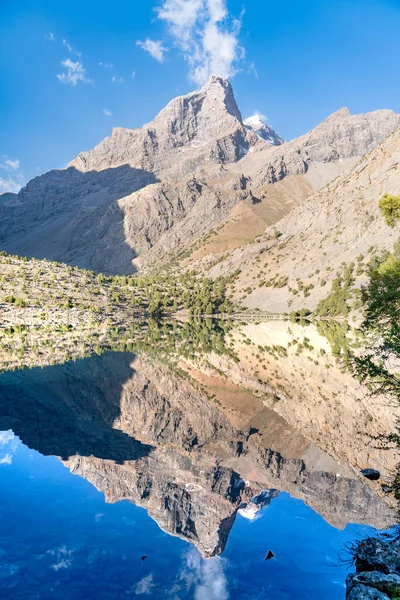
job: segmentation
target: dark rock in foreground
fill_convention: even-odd
[[[356,568],[356,572],[349,575],[346,581],[347,592],[346,597],[349,600],[362,600],[367,599],[384,600],[390,598],[398,598],[400,594],[400,534],[393,538],[369,538],[359,543],[354,554],[354,560]]]

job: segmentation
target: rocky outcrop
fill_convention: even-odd
[[[391,133],[400,128],[400,116],[390,110],[380,110],[365,114],[351,115],[346,107],[331,115],[319,125],[305,135],[284,144],[273,148],[268,148],[257,154],[255,159],[246,156],[239,164],[245,173],[250,168],[253,172],[253,184],[256,188],[279,181],[288,176],[307,173],[312,164],[328,163],[360,158],[372,150]],[[250,167],[252,162],[257,165],[255,170]]]
[[[356,568],[356,573],[349,574],[346,581],[347,592],[345,597],[350,600],[360,600],[369,599],[383,600],[391,598],[398,598],[400,594],[400,537],[396,536],[391,538],[388,536],[385,538],[369,538],[364,540],[357,545],[354,551],[354,561]]]

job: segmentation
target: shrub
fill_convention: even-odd
[[[400,218],[400,196],[395,196],[386,194],[379,200],[379,206],[381,213],[384,217],[387,224],[392,228]]]
[[[21,307],[21,308],[26,307],[26,303],[23,299],[19,298],[16,298],[14,304],[14,306]]]
[[[351,297],[351,289],[354,282],[353,275],[354,267],[355,267],[354,263],[350,263],[349,265],[344,267],[342,275],[338,274],[338,276],[332,281],[331,290],[328,296],[319,302],[316,309],[316,314],[321,317],[328,317],[347,316],[349,312],[349,308],[347,302]]]

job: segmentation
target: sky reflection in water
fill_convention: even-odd
[[[144,510],[125,500],[112,505],[105,503],[103,495],[84,479],[73,475],[56,457],[45,457],[28,448],[9,432],[1,432],[0,437],[0,580],[1,598],[76,600],[94,598],[188,598],[197,600],[256,599],[344,599],[346,567],[337,565],[337,558],[347,543],[373,532],[370,527],[349,524],[343,532],[333,528],[302,502],[282,493],[251,520],[239,515],[233,527],[223,556],[207,560],[189,543],[163,532]],[[276,558],[265,562],[264,557],[269,549],[273,550]]]

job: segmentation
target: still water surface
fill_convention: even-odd
[[[17,600],[144,599],[244,600],[251,599],[289,600],[344,599],[347,568],[337,557],[347,558],[346,545],[376,532],[371,526],[387,522],[387,510],[359,479],[335,473],[335,464],[325,471],[320,458],[309,465],[289,451],[287,457],[275,450],[279,431],[308,457],[317,451],[276,420],[271,426],[271,411],[257,411],[257,426],[242,431],[228,420],[216,401],[210,401],[186,380],[176,377],[170,366],[127,353],[111,353],[44,369],[26,370],[0,375],[0,583],[0,598]],[[270,549],[274,558],[264,560]]]
[[[72,475],[57,458],[45,457],[28,448],[9,432],[1,432],[0,548],[0,581],[1,597],[13,599],[56,598],[61,600],[130,598],[141,597],[146,598],[247,599],[291,599],[344,598],[344,582],[347,571],[345,566],[338,566],[338,555],[343,554],[346,544],[374,531],[366,526],[349,525],[342,531],[331,526],[302,502],[282,492],[251,520],[239,514],[230,533],[229,539],[222,557],[204,559],[197,549],[181,539],[163,532],[144,510],[127,501],[107,505],[102,494],[83,478]],[[270,548],[276,557],[266,562],[264,557]]]

